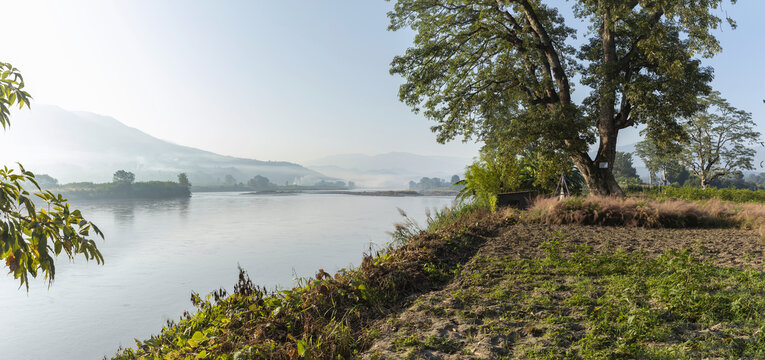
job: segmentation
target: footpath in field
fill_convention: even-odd
[[[446,287],[414,297],[410,306],[375,322],[369,332],[376,339],[361,358],[368,359],[450,359],[591,358],[762,358],[765,354],[765,276],[763,272],[762,240],[756,232],[729,228],[693,229],[660,229],[519,223],[503,227],[495,236],[488,238],[474,256],[462,266],[457,276]]]

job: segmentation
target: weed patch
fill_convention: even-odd
[[[446,320],[453,329],[467,329],[469,325],[477,327],[475,332],[444,332],[448,337],[438,335],[444,321],[419,330],[419,337],[408,328],[407,341],[385,353],[384,347],[375,348],[376,352],[395,357],[402,353],[421,357],[446,358],[467,357],[567,359],[616,358],[667,359],[682,358],[762,358],[765,354],[765,297],[765,273],[748,268],[718,266],[699,257],[699,250],[672,250],[653,257],[641,251],[608,250],[597,254],[589,248],[568,244],[565,235],[557,234],[541,246],[544,256],[533,259],[512,257],[476,257],[465,265],[460,275],[448,288],[427,296],[428,302],[448,313],[455,304],[448,298],[459,297],[458,316]]]

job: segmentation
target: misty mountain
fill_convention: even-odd
[[[176,180],[179,173],[186,172],[191,182],[197,185],[208,185],[221,183],[227,175],[231,175],[239,182],[246,182],[256,175],[263,175],[278,184],[290,183],[309,184],[328,177],[294,163],[263,161],[225,156],[190,147],[178,145],[155,138],[139,130],[125,125],[113,118],[86,112],[67,111],[55,106],[34,105],[32,109],[14,112],[11,121],[11,127],[0,136],[0,164],[11,166],[18,162],[37,174],[48,174],[58,179],[62,183],[81,181],[106,182],[111,181],[114,172],[121,169],[133,172],[138,180]]]
[[[343,154],[326,157],[307,162],[306,165],[323,173],[330,176],[354,181],[357,185],[366,187],[400,189],[408,187],[408,181],[417,181],[423,177],[436,177],[447,179],[456,174],[462,177],[466,166],[472,163],[471,159],[465,158],[442,156],[426,156],[402,152],[392,152],[378,155],[350,154]]]

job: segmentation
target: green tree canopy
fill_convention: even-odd
[[[635,168],[633,164],[632,153],[628,152],[623,152],[617,151],[614,159],[613,172],[616,179],[625,182],[640,181]]]
[[[236,180],[232,175],[228,174],[226,174],[224,178],[224,184],[227,185],[232,186],[236,185]]]
[[[722,49],[711,31],[721,26],[722,20],[715,10],[724,0],[579,0],[575,1],[575,16],[591,24],[583,46],[576,49],[568,41],[576,34],[561,14],[542,0],[397,0],[389,15],[391,31],[409,27],[415,32],[414,45],[392,61],[390,73],[402,76],[404,81],[399,90],[400,100],[437,123],[432,128],[441,143],[460,137],[482,140],[488,145],[499,142],[522,151],[529,146],[554,150],[564,154],[576,164],[592,192],[598,194],[623,194],[612,173],[619,130],[644,123],[649,134],[669,134],[683,132],[676,118],[693,114],[699,107],[695,97],[709,92],[712,70],[701,66],[698,56],[709,57]],[[579,74],[589,94],[583,102],[574,102],[572,79]],[[587,152],[597,141],[597,151],[594,159]]]
[[[58,187],[59,185],[58,179],[52,177],[52,176],[45,174],[39,174],[35,176],[35,178],[39,186],[43,189],[48,189]]]
[[[684,125],[689,140],[682,153],[684,162],[693,175],[697,176],[700,180],[703,189],[714,179],[741,171],[755,169],[752,162],[756,151],[749,146],[757,144],[760,139],[760,133],[754,130],[755,124],[750,113],[735,108],[722,98],[718,92],[714,92],[702,98],[700,102],[706,106],[706,110],[697,112],[688,118]]]
[[[636,152],[648,169],[649,172],[650,184],[654,184],[654,180],[659,172],[661,173],[661,181],[662,185],[667,185],[673,177],[674,173],[680,170],[679,161],[682,148],[679,142],[668,139],[664,139],[660,141],[654,138],[648,137],[636,144]]]
[[[77,254],[101,264],[104,260],[94,240],[88,238],[92,232],[103,238],[103,235],[95,225],[83,218],[80,211],[71,209],[65,199],[48,191],[41,190],[33,173],[25,170],[19,163],[19,171],[3,167],[0,171],[0,258],[13,276],[20,281],[20,285],[29,288],[29,276],[36,277],[42,273],[51,285],[55,276],[54,257],[64,253],[72,260]],[[29,94],[25,91],[23,79],[18,70],[9,64],[0,62],[0,123],[6,129],[10,124],[9,117],[11,106],[29,107]],[[30,194],[28,184],[31,184],[36,192]],[[36,208],[35,204],[44,205]]]
[[[182,173],[178,174],[178,183],[188,188],[189,187],[191,187],[191,184],[186,173]]]
[[[131,172],[130,172],[123,170],[117,170],[113,175],[113,182],[116,183],[132,184],[135,180],[135,175]]]
[[[271,183],[269,179],[266,177],[260,175],[256,175],[248,181],[247,185],[256,189],[270,189],[275,187],[275,185]]]

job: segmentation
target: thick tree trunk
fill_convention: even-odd
[[[624,196],[624,192],[615,179],[609,163],[609,168],[600,168],[599,164],[588,159],[576,158],[574,162],[584,178],[584,181],[587,182],[587,186],[590,190],[590,194],[594,195],[609,196]]]
[[[595,160],[590,160],[589,154],[582,154],[574,161],[582,174],[589,187],[591,194],[607,196],[625,196],[613,175],[613,165],[615,158],[618,129],[615,123],[615,105],[616,97],[614,83],[617,74],[611,69],[604,74],[604,80],[600,90],[599,115],[598,129],[600,137],[600,143]],[[607,9],[603,15],[604,24],[600,34],[603,40],[603,64],[614,64],[617,60],[616,47],[612,29],[610,14]]]

